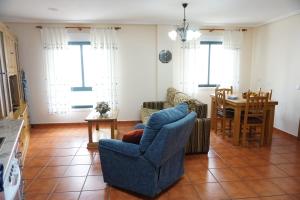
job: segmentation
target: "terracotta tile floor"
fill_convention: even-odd
[[[211,132],[211,146],[209,154],[187,155],[185,162],[185,175],[175,185],[159,195],[156,199],[169,200],[200,199],[205,200],[244,199],[253,200],[257,199],[266,200],[293,200],[300,199],[300,141],[286,134],[275,130],[271,147],[239,147],[231,145],[230,138],[223,138]],[[27,200],[42,200],[46,199],[57,200],[98,200],[102,199],[117,200],[146,199],[145,197],[118,189],[107,185],[103,180],[98,151],[86,149],[87,135],[87,127],[82,125],[50,126],[31,128],[31,134],[30,145],[26,159],[23,176],[25,180],[25,196]],[[133,124],[119,125],[120,135],[130,129]]]

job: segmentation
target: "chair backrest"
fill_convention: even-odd
[[[246,124],[250,118],[255,119],[253,118],[261,119],[261,123],[265,123],[264,122],[266,115],[266,108],[269,98],[269,94],[267,93],[263,96],[255,95],[257,96],[252,96],[250,92],[248,92],[247,95],[245,111],[244,116],[244,123]]]
[[[215,91],[215,99],[216,109],[219,110],[223,110],[225,106],[225,102],[226,98],[225,91],[224,89],[220,89],[216,88]]]
[[[164,125],[155,138],[149,147],[146,151],[144,155],[145,159],[149,160],[156,168],[160,166],[167,161],[176,154],[184,152],[185,146],[188,140],[195,122],[196,116],[196,112],[191,112],[183,118],[171,123]]]
[[[224,88],[216,87],[216,90],[223,91],[226,93],[224,94],[233,94],[233,86],[228,87],[230,88]]]
[[[272,88],[269,92],[262,91],[262,90],[260,87],[258,94],[260,96],[264,96],[268,93],[269,97],[268,95],[270,101],[272,98]]]

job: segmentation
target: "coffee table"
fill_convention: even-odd
[[[89,141],[87,145],[87,148],[97,148],[99,139],[107,139],[109,138],[114,139],[117,134],[117,122],[118,110],[113,110],[109,112],[108,112],[106,116],[101,117],[99,113],[94,110],[85,118],[85,122],[86,120],[88,124],[88,133]],[[99,125],[100,123],[109,123],[110,125],[110,133],[111,131],[110,138],[105,132],[101,131],[100,132]],[[93,129],[93,124],[95,124],[96,129],[94,132]]]

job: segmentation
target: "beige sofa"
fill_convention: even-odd
[[[188,103],[190,111],[194,111],[197,113],[197,117],[192,133],[186,146],[186,153],[206,153],[209,151],[210,131],[210,120],[207,116],[207,105],[191,97],[184,93],[179,91],[174,88],[169,88],[167,91],[166,101],[162,101],[144,102],[141,109],[141,119],[144,124],[146,124],[151,114],[165,108],[173,107],[180,103],[184,102]]]

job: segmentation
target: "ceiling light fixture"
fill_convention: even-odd
[[[169,36],[171,40],[176,40],[177,36],[177,34],[179,35],[182,42],[184,42],[188,40],[191,40],[199,38],[201,35],[200,31],[189,29],[189,23],[186,22],[185,10],[188,4],[189,3],[183,3],[182,5],[184,9],[184,13],[183,24],[180,26],[175,29],[177,30],[173,30],[168,33]]]

